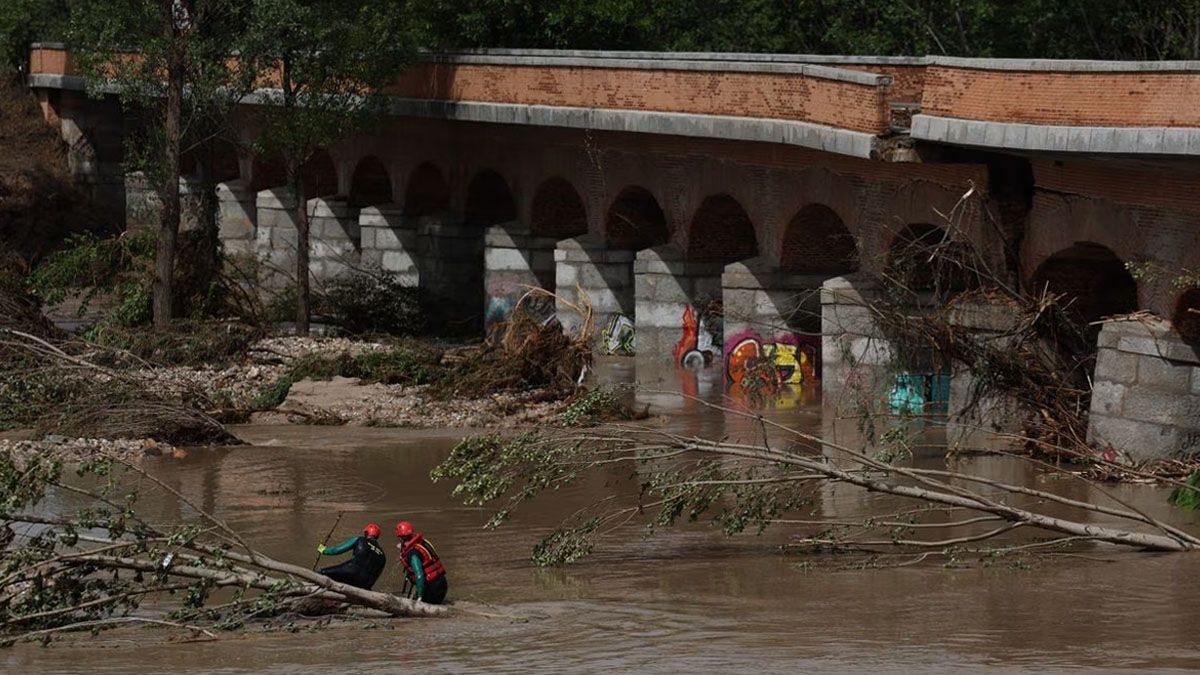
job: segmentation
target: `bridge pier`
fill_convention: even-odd
[[[484,316],[485,328],[494,323],[506,320],[522,297],[533,287],[554,291],[556,272],[555,250],[557,242],[554,238],[534,236],[528,228],[515,222],[487,228],[484,235],[484,281],[485,299]],[[524,302],[524,308],[541,320],[554,314],[554,301],[545,296],[532,296]]]
[[[265,266],[263,273],[263,285],[270,290],[278,290],[294,284],[298,236],[295,219],[295,197],[289,189],[281,187],[261,191],[256,195],[257,226],[254,249]],[[317,197],[307,201],[310,231],[309,272],[318,279],[327,280],[351,269],[359,263],[359,243],[358,210],[342,200],[328,197]]]
[[[446,324],[449,329],[474,334],[482,328],[483,290],[483,228],[478,225],[466,224],[458,217],[442,213],[420,216],[417,223],[417,262],[421,287],[430,308],[430,318],[437,322]]]
[[[570,332],[579,329],[582,317],[571,305],[582,308],[584,302],[591,305],[595,330],[599,332],[599,348],[604,352],[632,356],[636,347],[634,316],[635,309],[633,272],[635,253],[628,250],[607,248],[604,241],[598,236],[589,234],[559,241],[554,252],[555,264],[556,313],[564,328]]]
[[[1017,419],[1013,401],[1006,397],[987,396],[973,402],[977,380],[970,370],[955,364],[952,369],[948,402],[947,439],[949,446],[976,449],[1004,450],[1012,445],[1011,436],[1004,436],[1017,431]],[[955,300],[949,318],[950,324],[970,330],[975,340],[1003,350],[1013,339],[1005,335],[1014,328],[1017,316],[1006,304]]]
[[[885,370],[893,361],[893,351],[876,325],[869,304],[879,297],[881,290],[876,280],[866,273],[854,273],[828,279],[822,284],[820,297],[821,309],[821,365],[823,398],[834,401],[851,394],[860,404],[872,400],[887,386]]]
[[[162,204],[157,191],[157,186],[151,184],[144,173],[139,171],[126,174],[124,182],[125,226],[127,230],[134,231],[146,229],[157,231],[162,211]],[[200,185],[198,177],[184,175],[179,178],[180,214],[181,219],[180,230],[185,232],[197,229],[200,200]]]
[[[216,188],[219,235],[227,253],[237,255],[253,254],[257,223],[256,196],[248,182],[239,179],[220,183]]]
[[[769,358],[776,366],[781,383],[814,387],[821,377],[821,288],[828,275],[798,274],[785,271],[764,256],[726,265],[722,278],[722,302],[724,313],[724,371],[729,384],[739,386],[750,359],[755,363]]]
[[[1148,319],[1133,321],[1109,321],[1104,323],[1099,335],[1099,349],[1094,376],[1088,435],[1090,441],[1110,444],[1139,460],[1187,456],[1200,450],[1200,350],[1186,342],[1164,322]]]
[[[682,251],[673,244],[638,251],[634,267],[635,311],[639,360],[648,360],[663,363],[672,362],[690,368],[700,368],[721,363],[723,342],[720,304],[722,296],[721,277],[724,265],[720,263],[702,263],[687,261]]]
[[[374,266],[398,280],[401,284],[415,288],[421,284],[418,264],[416,260],[418,241],[415,221],[404,216],[401,208],[393,204],[380,204],[361,208],[359,215],[359,227],[361,239],[361,259],[364,264]]]

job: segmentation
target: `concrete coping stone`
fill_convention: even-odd
[[[829,276],[821,274],[803,274],[785,271],[767,257],[761,256],[743,261],[735,262],[725,266],[722,276],[723,287],[770,291],[777,290],[800,290],[821,288]]]
[[[865,298],[879,293],[881,289],[877,280],[865,273],[857,273],[827,279],[821,286],[821,304],[850,304],[861,305],[866,303]]]
[[[927,65],[934,66],[986,70],[1050,72],[1200,72],[1200,61],[1192,60],[1166,61],[1115,61],[1091,60],[1025,59],[1004,59],[939,56],[928,56]]]
[[[555,238],[532,235],[528,229],[518,224],[514,224],[510,226],[502,225],[488,227],[485,232],[485,246],[500,248],[530,249],[541,250],[554,250],[558,242]],[[515,226],[522,228],[515,231],[511,228]]]
[[[540,57],[545,58],[563,57],[586,58],[600,60],[609,59],[665,60],[728,62],[734,61],[753,62],[825,64],[842,65],[903,65],[920,66],[926,64],[928,58],[921,56],[830,55],[822,54],[797,54],[775,53],[638,51],[604,50],[574,50],[487,48],[483,49],[462,49],[441,53],[446,56],[479,55]]]
[[[622,109],[559,106],[469,101],[430,100],[395,97],[391,99],[390,113],[399,116],[455,120],[499,124],[514,124],[709,138],[795,145],[856,157],[871,158],[876,154],[878,139],[875,133],[845,129],[812,122],[797,120]]]
[[[277,187],[259,191],[256,195],[256,208],[265,208],[288,209],[294,208],[295,203],[295,199],[294,195],[290,189],[285,187]]]
[[[244,179],[239,178],[218,183],[216,187],[218,201],[242,201],[255,197],[255,193],[251,188],[249,182]]]
[[[726,72],[766,73],[803,76],[845,82],[857,85],[879,87],[891,84],[892,80],[890,76],[845,69],[820,64],[780,61],[718,61],[714,60],[633,58],[612,56],[600,58],[574,55],[484,54],[459,53],[455,54],[430,54],[425,57],[428,62],[476,65],[504,65],[534,67],[540,66],[563,67]]]
[[[404,214],[402,206],[391,203],[385,203],[383,204],[375,204],[362,207],[359,210],[360,220],[365,217],[389,219],[400,219]]]
[[[307,201],[310,217],[343,218],[357,217],[359,209],[350,205],[344,198],[327,196],[325,197],[315,197]]]
[[[683,250],[676,244],[666,244],[645,249],[636,252],[636,261],[659,261],[663,262],[672,261],[681,261],[685,260],[685,255]]]
[[[1070,153],[1179,156],[1200,154],[1200,127],[1118,127],[1015,123],[943,117],[920,114],[913,117],[911,137],[918,140],[970,146],[1032,151]]]
[[[587,250],[600,249],[605,250],[608,248],[602,236],[595,233],[588,233],[579,236],[561,240],[557,244],[557,248],[563,250]]]
[[[1148,356],[1194,366],[1200,366],[1200,349],[1184,342],[1168,323],[1161,320],[1125,320],[1115,319],[1104,323],[1098,341],[1098,347],[1127,353]]]
[[[483,230],[480,226],[460,222],[448,221],[435,217],[424,216],[418,220],[417,229],[420,235],[425,236],[456,239],[473,239],[482,240]]]

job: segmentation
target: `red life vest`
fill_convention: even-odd
[[[416,533],[409,540],[401,551],[401,562],[406,571],[406,575],[411,579],[416,575],[410,563],[410,554],[415,552],[421,557],[426,583],[432,582],[445,575],[445,569],[435,549],[429,541],[425,540],[422,534]]]

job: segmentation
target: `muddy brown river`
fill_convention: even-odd
[[[350,673],[605,672],[1040,672],[1088,669],[1135,672],[1199,669],[1196,620],[1200,615],[1200,554],[1149,555],[1098,546],[1083,550],[1087,557],[1049,558],[1033,564],[945,566],[943,558],[899,568],[849,569],[825,558],[813,566],[805,556],[779,552],[793,530],[727,537],[707,526],[686,526],[645,538],[635,525],[604,542],[594,556],[567,568],[539,569],[527,562],[537,540],[574,509],[624,487],[599,476],[519,511],[512,522],[493,532],[481,529],[491,512],[464,507],[450,498],[451,484],[432,484],[427,475],[465,432],[291,426],[236,429],[253,446],[190,453],[184,460],[151,460],[152,471],[277,558],[308,565],[339,512],[344,514],[335,538],[350,536],[369,520],[382,524],[387,540],[397,519],[410,519],[436,543],[448,565],[451,596],[514,618],[465,616],[297,632],[251,630],[213,642],[173,643],[165,630],[112,631],[92,640],[74,638],[47,649],[25,645],[0,652],[0,670],[9,673],[289,673],[337,670]],[[640,394],[675,428],[705,435],[760,438],[761,426],[666,394]],[[1088,489],[1075,481],[1051,480],[1017,459],[980,457],[960,459],[960,468],[1080,497]],[[771,407],[770,416],[840,440],[855,423],[836,424],[814,396],[798,394]],[[821,490],[813,507],[820,518],[853,518],[900,506],[893,500],[844,488]],[[1119,485],[1114,494],[1181,527],[1200,531],[1195,515],[1168,512],[1162,488]],[[710,378],[682,381],[667,375],[642,385],[720,399],[720,383]],[[157,498],[146,505],[159,519],[193,516],[172,500]],[[392,564],[376,588],[395,591],[402,580]],[[917,449],[915,463],[942,465],[941,452]]]

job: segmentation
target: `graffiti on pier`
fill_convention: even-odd
[[[631,356],[635,354],[636,342],[636,335],[634,323],[627,315],[617,314],[611,317],[602,332],[601,339],[602,349],[605,354]]]
[[[683,334],[676,346],[674,352],[676,363],[688,369],[702,368],[711,365],[721,358],[721,337],[722,331],[720,302],[707,303],[699,309],[691,305],[684,306],[682,318]]]
[[[726,344],[725,372],[727,380],[732,384],[745,390],[773,389],[782,385],[794,385],[816,382],[819,378],[820,350],[819,337],[789,334],[766,340],[756,332],[746,331],[733,336]]]

